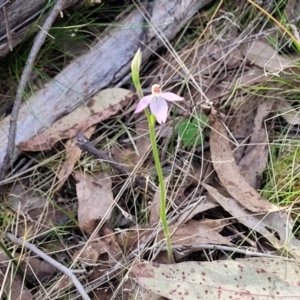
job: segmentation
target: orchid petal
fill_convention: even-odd
[[[154,98],[153,95],[149,95],[147,96],[143,96],[145,97],[141,98],[134,113],[138,113],[146,108],[152,100]]]
[[[150,103],[150,109],[151,111],[154,115],[155,116],[158,123],[161,124],[166,122],[168,110],[168,105],[164,98],[160,97],[154,97]]]
[[[174,93],[168,92],[164,92],[160,94],[160,98],[161,97],[167,100],[172,102],[175,101],[181,101],[185,99],[179,96]]]

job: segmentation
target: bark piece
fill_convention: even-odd
[[[84,131],[96,124],[107,119],[111,116],[116,114],[124,105],[134,98],[134,94],[128,90],[120,88],[115,88],[111,89],[106,89],[98,93],[90,100],[86,106],[80,106],[66,116],[57,121],[49,128],[27,141],[19,143],[17,147],[22,151],[39,151],[51,149],[55,143],[63,139],[70,139],[75,137],[79,131]]]
[[[10,50],[7,38],[6,27],[3,9],[2,5],[7,2],[11,2],[5,5],[7,13],[10,30],[12,37],[12,48],[13,48],[29,36],[28,35],[29,30],[34,31],[31,27],[36,21],[38,24],[42,24],[46,16],[47,15],[43,15],[45,7],[49,1],[45,0],[26,0],[12,1],[0,0],[0,57],[5,56]],[[72,6],[74,4],[79,2],[81,0],[67,0],[65,8]],[[38,28],[36,26],[36,31]]]
[[[27,140],[48,127],[61,116],[71,111],[80,104],[100,90],[108,86],[114,86],[129,73],[132,59],[137,50],[140,45],[140,41],[144,28],[144,19],[139,10],[136,9],[121,22],[121,26],[109,28],[102,34],[103,38],[92,47],[90,51],[77,59],[67,67],[42,89],[25,102],[20,111],[17,123],[18,128],[16,138],[16,144]],[[173,38],[180,29],[191,17],[196,12],[211,1],[206,0],[199,1],[191,0],[187,0],[183,2],[176,2],[164,0],[157,0],[153,5],[153,10],[152,17],[150,21],[153,24],[161,24],[155,26],[155,30],[149,28],[145,41],[146,46],[143,52],[143,59],[146,60],[162,43],[157,30],[167,39]],[[1,167],[7,146],[7,140],[9,124],[9,116],[0,122],[0,165]],[[16,149],[15,159],[19,153]]]

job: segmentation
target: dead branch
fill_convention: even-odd
[[[32,70],[34,62],[38,53],[46,38],[48,32],[60,11],[62,10],[66,0],[57,0],[57,1],[39,33],[37,35],[28,57],[25,67],[23,71],[19,85],[17,91],[11,115],[10,116],[10,122],[8,138],[6,152],[0,172],[0,181],[4,179],[8,171],[11,162],[13,158],[13,154],[15,146],[15,142],[17,127],[17,121],[20,108],[22,100],[23,92],[27,87],[28,83],[28,79]]]
[[[45,8],[50,1],[44,0],[0,0],[0,57],[3,57],[10,51],[29,36],[29,34],[32,34],[37,31],[39,27],[34,25],[42,25],[48,13]],[[64,9],[78,3],[81,0],[69,0],[65,2]]]
[[[131,61],[136,51],[141,45],[140,38],[145,27],[145,18],[137,8],[122,21],[123,26],[108,28],[101,39],[92,47],[90,51],[77,59],[27,101],[20,110],[17,122],[16,144],[29,139],[49,126],[61,116],[71,111],[80,104],[86,102],[93,95],[107,86],[115,86],[129,74]],[[144,42],[143,59],[145,60],[162,45],[162,39],[170,40],[199,9],[211,1],[205,0],[198,1],[194,0],[179,1],[155,0],[153,6],[153,12],[148,21],[156,26],[148,30]],[[0,166],[2,166],[8,142],[9,118],[7,117],[0,122]],[[20,152],[16,149],[14,153],[14,159]]]
[[[130,170],[123,166],[119,163],[114,160],[114,159],[104,152],[99,150],[93,146],[83,134],[83,133],[79,132],[77,136],[77,146],[83,151],[93,155],[95,158],[103,160],[103,161],[109,165],[114,169],[121,175],[131,176],[130,175]],[[143,187],[147,187],[148,191],[154,192],[157,190],[155,186],[150,182],[146,180],[143,178],[136,176],[134,181],[136,185]]]

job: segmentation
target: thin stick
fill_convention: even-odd
[[[83,134],[84,133],[80,132],[77,135],[77,141],[76,145],[83,151],[93,155],[95,157],[102,160],[109,165],[114,169],[121,175],[124,175],[129,176],[130,174],[130,170],[123,166],[119,163],[114,160],[114,159],[104,152],[99,150],[92,145],[89,141]],[[156,192],[156,188],[151,182],[147,182],[144,178],[139,177],[135,177],[135,181],[136,185],[143,187],[147,186],[148,190],[152,192]]]
[[[7,233],[4,235],[14,243],[24,247],[30,250],[62,272],[71,279],[74,285],[84,300],[91,300],[84,288],[77,278],[74,273],[78,273],[78,270],[72,270],[59,263],[59,262],[55,260],[40,250],[34,245],[28,242],[22,240],[16,237],[12,234],[11,233]]]
[[[23,93],[28,85],[28,79],[32,70],[36,57],[38,53],[46,38],[47,34],[55,19],[62,9],[67,1],[65,0],[57,0],[57,1],[49,15],[45,21],[41,31],[37,34],[29,55],[21,77],[17,91],[15,100],[10,119],[10,126],[8,136],[8,140],[6,152],[0,172],[0,182],[4,179],[9,169],[11,163],[13,159],[13,155],[15,146],[15,140],[17,128],[17,122],[19,111],[21,106]]]

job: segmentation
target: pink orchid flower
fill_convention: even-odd
[[[168,110],[168,106],[167,101],[173,102],[176,101],[181,101],[185,99],[175,94],[170,92],[166,92],[162,93],[160,86],[161,85],[155,84],[152,87],[152,95],[145,96],[140,100],[136,109],[134,113],[138,113],[143,110],[149,105],[152,113],[156,118],[157,122],[161,124],[166,122]]]

